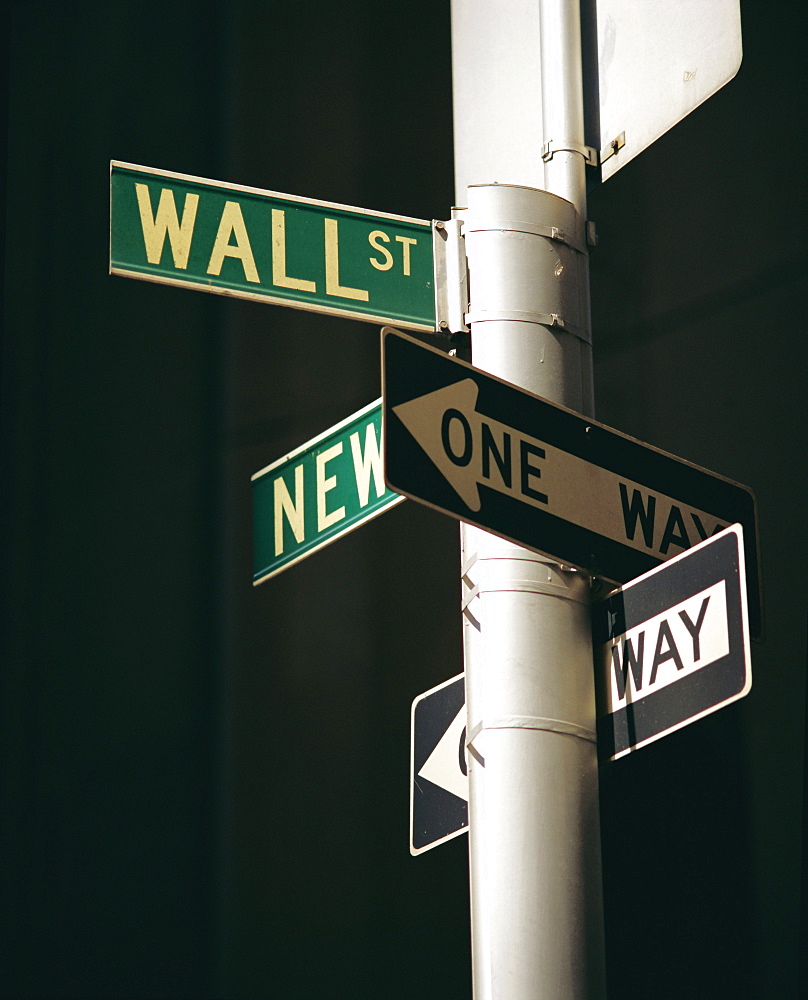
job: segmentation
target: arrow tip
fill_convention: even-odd
[[[394,407],[393,411],[470,510],[478,511],[481,506],[475,457],[476,426],[478,422],[475,406],[479,388],[473,379],[467,378]]]

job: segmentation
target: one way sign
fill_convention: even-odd
[[[383,410],[385,481],[392,490],[615,583],[624,584],[737,522],[744,528],[751,635],[758,638],[762,625],[757,549],[756,499],[748,488],[707,471],[485,373],[387,327],[383,332]]]
[[[741,525],[735,525],[648,573],[593,606],[592,631],[598,693],[598,744],[600,755],[614,760],[745,696],[751,688],[751,659],[748,636],[743,537]]]

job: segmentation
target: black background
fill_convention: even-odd
[[[255,590],[251,585],[250,474],[380,395],[377,327],[107,276],[108,163],[115,159],[422,218],[445,218],[453,202],[449,12],[447,2],[77,2],[17,1],[2,27],[7,93],[2,421],[2,685],[0,689],[0,814],[2,818],[2,996],[17,998],[465,998],[471,994],[465,837],[413,859],[407,848],[410,701],[461,669],[457,524],[409,501]],[[745,58],[737,79],[591,195],[589,210],[601,237],[591,265],[597,416],[603,422],[753,488],[759,501],[768,637],[754,652],[750,697],[603,770],[601,783],[609,986],[612,998],[798,997],[805,693],[805,345],[804,48],[800,4],[743,2]]]

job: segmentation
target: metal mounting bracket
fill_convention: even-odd
[[[569,139],[546,141],[542,147],[542,157],[543,161],[547,162],[558,152],[576,152],[583,156],[588,166],[598,166],[598,152],[592,147],[583,144],[577,143]]]
[[[625,132],[622,132],[607,144],[600,153],[600,163],[603,163],[617,153],[619,149],[623,148],[625,145]]]
[[[447,221],[434,221],[433,229],[436,329],[448,333],[469,332],[465,319],[469,306],[468,281],[468,267],[461,219],[455,218]]]

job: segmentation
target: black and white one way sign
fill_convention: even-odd
[[[465,741],[466,717],[464,678],[461,674],[429,690],[415,699],[412,706],[410,853],[416,855],[464,832],[468,826],[468,785]]]
[[[485,373],[387,327],[383,332],[383,407],[385,479],[389,488],[451,515],[618,584],[625,584],[736,522],[744,526],[751,635],[761,634],[755,498],[748,488],[707,471]]]
[[[601,755],[615,760],[746,695],[751,688],[751,666],[746,605],[743,535],[740,525],[735,525],[636,580],[593,607],[593,646],[598,687],[598,744]]]

